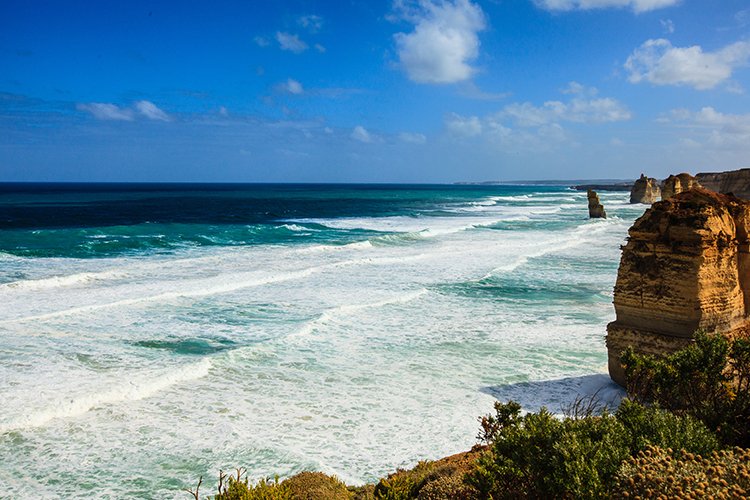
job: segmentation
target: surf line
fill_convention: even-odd
[[[365,264],[391,264],[411,260],[407,257],[397,258],[362,258],[332,263],[291,272],[281,275],[271,276],[264,278],[223,285],[201,290],[174,292],[166,292],[150,296],[127,299],[101,304],[92,304],[38,315],[2,320],[0,324],[13,324],[34,321],[43,321],[51,319],[117,307],[121,307],[150,302],[157,302],[180,298],[203,297],[222,294],[244,289],[298,279],[302,279],[327,270]],[[425,256],[418,255],[411,258],[415,260]]]
[[[364,310],[384,307],[390,305],[407,303],[416,300],[429,292],[425,287],[419,290],[376,302],[361,304],[348,304],[342,305],[326,310],[314,319],[309,321],[301,328],[287,337],[289,339],[297,339],[303,337],[307,337],[324,325],[333,321],[338,317],[344,316]]]

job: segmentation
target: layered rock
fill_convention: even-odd
[[[676,175],[671,175],[666,179],[663,182],[661,189],[661,194],[662,200],[667,200],[680,193],[691,189],[695,187],[702,187],[695,177],[687,173],[683,173]]]
[[[615,382],[625,385],[625,377],[619,356],[626,347],[633,346],[637,352],[660,355],[669,354],[690,343],[697,328],[729,336],[748,335],[750,299],[750,202],[700,188],[693,188],[670,199],[656,203],[630,227],[628,242],[623,248],[614,294],[616,320],[607,326],[607,343],[610,375]]]
[[[641,203],[646,204],[651,204],[659,200],[661,196],[661,190],[658,182],[656,179],[647,177],[643,174],[641,174],[640,178],[636,180],[632,188],[630,198],[630,203],[633,204]]]
[[[600,201],[598,196],[596,192],[590,189],[587,192],[588,201],[589,217],[592,218],[606,218],[606,213],[603,206]]]
[[[746,199],[750,199],[750,168],[740,169],[740,170],[712,173],[700,173],[696,175],[696,180],[703,186],[708,189],[725,194],[730,193],[740,198]]]

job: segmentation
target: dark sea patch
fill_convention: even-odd
[[[145,348],[167,350],[180,355],[205,355],[212,354],[236,348],[238,344],[228,339],[211,339],[191,338],[189,339],[177,339],[173,340],[165,339],[161,339],[145,340],[132,342],[132,345]]]
[[[535,281],[509,273],[498,276],[492,276],[475,281],[469,281],[437,285],[434,289],[441,293],[474,299],[532,303],[555,302],[588,303],[593,301],[602,300],[601,289],[594,284],[570,282],[571,283],[542,280]]]

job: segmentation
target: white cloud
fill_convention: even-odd
[[[660,20],[660,24],[661,24],[663,29],[667,34],[671,34],[675,32],[675,26],[672,20],[671,19],[667,19],[665,20]]]
[[[228,117],[229,115],[229,113],[226,107],[224,106],[220,106],[218,112],[219,115],[223,117]]]
[[[445,124],[446,128],[450,134],[459,137],[471,137],[479,135],[482,133],[482,125],[480,119],[476,116],[465,117],[451,112],[445,119]]]
[[[270,41],[265,37],[261,36],[257,36],[255,37],[254,38],[254,42],[260,47],[266,47],[270,45]]]
[[[734,69],[747,63],[750,58],[750,42],[736,42],[714,52],[704,52],[700,46],[674,47],[667,39],[652,39],[643,43],[627,60],[624,66],[629,72],[629,82],[638,83],[645,80],[657,85],[687,85],[699,90],[711,89],[730,78]]]
[[[446,116],[445,127],[447,133],[456,137],[480,137],[497,146],[526,151],[547,151],[563,144],[575,146],[574,138],[561,125],[565,122],[585,124],[596,124],[628,120],[632,116],[627,107],[615,99],[606,97],[597,97],[598,91],[595,87],[588,87],[572,81],[567,87],[561,89],[561,93],[571,96],[566,101],[552,100],[537,106],[529,102],[518,102],[507,105],[497,112],[482,117],[474,116],[462,116],[455,113]]]
[[[700,111],[694,112],[684,109],[675,109],[670,112],[670,118],[661,122],[665,123],[676,122],[687,125],[688,129],[696,133],[696,138],[709,145],[717,147],[734,147],[738,146],[747,152],[750,141],[750,114],[727,114],[717,111],[712,107],[703,107]],[[682,142],[690,141],[694,143],[699,142],[692,138],[682,137]]]
[[[639,13],[645,12],[676,5],[680,3],[680,0],[534,0],[537,6],[546,10],[555,11],[587,10],[607,8],[631,8],[634,12]]]
[[[376,137],[371,134],[361,125],[354,126],[354,128],[350,136],[353,139],[365,143],[370,143],[375,142]]]
[[[81,111],[85,111],[91,113],[96,119],[106,120],[133,121],[136,117],[136,113],[152,120],[171,121],[170,116],[151,102],[146,100],[142,100],[134,103],[132,107],[125,108],[109,103],[83,103],[77,104],[76,108]]]
[[[134,118],[134,114],[132,110],[127,108],[122,108],[110,103],[81,103],[76,105],[76,108],[81,111],[85,111],[91,113],[96,118],[102,120],[109,120],[132,121]]]
[[[293,52],[298,54],[303,52],[308,49],[308,45],[300,39],[298,35],[284,32],[276,32],[276,39],[281,49]]]
[[[418,144],[422,144],[426,143],[427,139],[425,135],[418,133],[404,132],[398,135],[401,141],[408,143]]]
[[[318,15],[305,15],[298,18],[298,24],[309,31],[311,33],[317,33],[322,27],[324,22],[322,17]]]
[[[166,113],[151,102],[146,100],[142,100],[135,103],[135,107],[138,112],[147,118],[153,120],[166,121],[170,121],[170,117]]]
[[[517,126],[526,127],[537,127],[552,123],[564,121],[579,123],[602,123],[628,120],[633,116],[627,107],[615,99],[611,98],[593,98],[598,92],[594,87],[587,87],[572,81],[562,92],[566,94],[571,94],[575,96],[567,102],[557,101],[547,101],[541,106],[535,106],[529,102],[509,104],[500,112],[498,116],[511,118]]]
[[[317,51],[321,53],[325,53],[326,52],[326,48],[322,45],[318,43],[317,42],[314,46],[314,47]]]
[[[476,70],[469,64],[478,57],[480,42],[477,34],[485,28],[485,17],[482,8],[468,0],[439,1],[421,0],[414,6],[397,1],[396,7],[402,17],[415,25],[414,30],[410,33],[398,33],[394,36],[401,65],[411,80],[420,83],[451,83],[468,80]]]
[[[304,89],[301,83],[296,80],[290,78],[285,82],[279,84],[279,89],[285,92],[296,95],[300,95],[304,93]]]

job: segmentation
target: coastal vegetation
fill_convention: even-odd
[[[628,351],[622,356],[628,381],[628,396],[615,411],[598,405],[595,397],[575,402],[561,419],[545,408],[524,415],[518,402],[495,402],[493,413],[480,418],[479,444],[468,452],[439,460],[421,462],[409,470],[399,470],[374,484],[349,488],[337,479],[320,473],[304,472],[283,481],[266,479],[252,485],[239,469],[233,478],[221,473],[217,500],[345,499],[423,499],[427,500],[531,498],[701,498],[711,494],[717,498],[742,498],[750,494],[750,450],[746,449],[750,419],[750,341],[696,332],[695,342],[674,354],[660,358]]]

